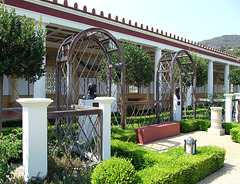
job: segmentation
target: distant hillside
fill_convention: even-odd
[[[207,40],[206,40],[199,42],[205,45],[210,46],[217,49],[231,53],[233,53],[240,50],[240,35],[225,35],[223,36],[214,38]]]

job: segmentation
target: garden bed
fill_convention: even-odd
[[[199,181],[208,175],[222,167],[224,163],[225,150],[221,148],[212,146],[197,147],[197,154],[192,156],[185,154],[183,147],[174,148],[164,153],[160,153],[155,151],[140,147],[136,143],[136,134],[134,129],[122,130],[116,126],[112,126],[112,156],[121,157],[130,160],[134,167],[136,171],[136,176],[139,178],[138,183],[195,183]],[[210,126],[210,121],[206,120],[188,120],[180,122],[181,132],[184,133],[193,131],[197,130],[201,130],[206,131]],[[226,128],[226,133],[235,132],[235,135],[239,135],[237,134],[235,129],[240,130],[240,125],[235,123],[223,123],[223,128]],[[69,176],[70,181],[76,181],[74,175],[70,171]],[[88,176],[89,178],[91,174],[87,170]],[[136,127],[138,125],[130,125],[132,126]],[[58,179],[62,179],[59,176]]]
[[[190,155],[185,153],[183,147],[179,147],[171,149],[166,152],[161,153],[141,147],[133,143],[129,142],[127,143],[122,141],[116,140],[112,140],[112,156],[116,156],[125,158],[130,159],[140,179],[137,183],[196,183],[208,175],[224,166],[225,150],[222,148],[211,146],[198,147],[197,154],[195,155]]]

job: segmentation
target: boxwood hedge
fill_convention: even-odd
[[[111,147],[112,156],[121,157],[130,159],[133,165],[137,171],[139,177],[141,178],[140,183],[196,183],[208,175],[224,166],[225,149],[214,146],[210,146],[198,147],[196,155],[190,155],[185,153],[183,147],[176,147],[171,149],[166,152],[160,153],[153,150],[147,149],[130,142],[125,142],[118,140],[112,140]]]

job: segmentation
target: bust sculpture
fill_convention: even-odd
[[[175,94],[178,100],[180,99],[180,93],[179,95],[180,91],[180,87],[176,87],[175,92]]]
[[[90,83],[88,86],[88,91],[87,96],[85,96],[82,98],[88,100],[89,99],[93,99],[97,97],[96,93],[97,89],[97,85],[93,83]]]

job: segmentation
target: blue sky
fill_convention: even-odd
[[[154,30],[158,29],[182,37],[195,41],[200,41],[224,35],[240,35],[240,0],[68,0],[70,6],[77,2],[80,9],[85,5],[88,7],[88,12],[95,8],[98,15],[100,11],[104,11],[104,15],[107,16],[109,12],[114,18],[117,14],[120,20],[124,17],[127,22],[131,19],[133,23],[138,21],[138,25],[142,24],[145,26],[154,27]],[[61,4],[64,0],[58,0]]]

